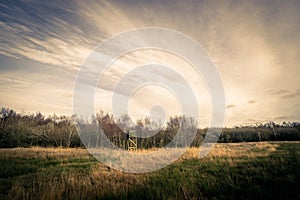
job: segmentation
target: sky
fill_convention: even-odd
[[[271,121],[279,122],[288,121],[300,121],[300,65],[300,0],[273,0],[233,1],[229,0],[199,1],[87,1],[73,0],[62,1],[14,0],[0,1],[0,106],[12,108],[19,112],[41,112],[45,114],[62,114],[69,115],[73,113],[73,92],[77,74],[85,60],[98,44],[119,33],[137,28],[156,27],[171,29],[182,33],[192,38],[202,46],[214,63],[222,79],[226,99],[225,126]],[[103,84],[98,86],[95,93],[95,107],[112,113],[112,99],[114,86],[127,72],[140,65],[155,63],[168,65],[188,80],[196,95],[199,105],[199,116],[204,127],[210,123],[212,106],[209,93],[203,80],[192,71],[190,65],[179,57],[166,52],[154,50],[141,50],[124,55],[114,62],[101,79]],[[151,114],[151,108],[162,107],[166,116],[178,114],[180,110],[177,97],[165,88],[154,85],[142,87],[133,93],[128,109],[133,118],[140,118]],[[166,76],[168,80],[172,81],[172,76]],[[161,73],[157,76],[165,76]]]

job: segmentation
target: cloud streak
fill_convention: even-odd
[[[235,106],[236,105],[231,105],[233,104],[226,106],[226,109],[234,108]]]

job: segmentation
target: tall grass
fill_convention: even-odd
[[[98,162],[84,149],[46,148],[37,147],[33,148],[0,149],[0,184],[1,194],[0,199],[262,199],[295,199],[300,198],[300,180],[300,142],[276,142],[274,143],[251,143],[217,144],[207,157],[198,160],[199,148],[191,148],[179,159],[175,163],[157,171],[145,174],[130,174],[117,171]],[[145,153],[144,149],[139,153]]]

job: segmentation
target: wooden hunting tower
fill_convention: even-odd
[[[127,148],[130,152],[130,150],[134,150],[136,151],[138,147],[137,144],[137,131],[135,130],[129,130],[131,131],[127,131]]]

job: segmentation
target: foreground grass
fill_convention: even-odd
[[[35,148],[0,149],[0,199],[300,199],[300,143],[294,142],[281,142],[277,143],[250,143],[228,144],[218,144],[208,156],[203,159],[197,159],[199,149],[191,148],[176,162],[163,169],[148,174],[127,174],[109,168],[99,163],[83,149]]]

